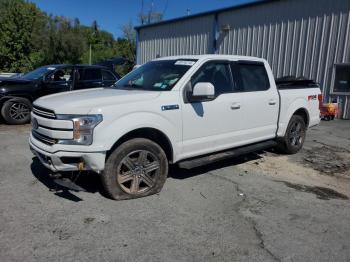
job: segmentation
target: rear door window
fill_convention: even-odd
[[[260,91],[264,91],[269,89],[270,85],[267,73],[265,67],[263,63],[248,63],[241,62],[237,63],[232,63],[232,70],[235,83],[234,91],[239,92],[245,92]]]
[[[102,78],[101,69],[97,68],[94,68],[90,69],[85,69],[84,73],[83,78],[80,79],[82,80],[102,80]]]

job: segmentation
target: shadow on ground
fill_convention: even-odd
[[[31,166],[31,170],[33,175],[43,184],[51,191],[56,195],[63,198],[76,202],[84,200],[72,193],[78,191],[85,191],[90,193],[94,193],[98,192],[103,195],[102,187],[99,179],[98,174],[91,172],[83,172],[80,174],[77,172],[67,172],[54,175],[51,171],[44,167],[36,157],[34,157]],[[65,181],[66,184],[68,180],[69,181],[73,181],[76,186],[76,189],[67,188],[64,184],[59,181]]]
[[[53,174],[50,170],[44,167],[40,162],[37,157],[34,157],[31,166],[32,174],[51,191],[56,195],[65,199],[76,202],[82,201],[84,200],[77,196],[73,192],[82,191],[93,193],[99,192],[102,196],[107,197],[102,187],[98,174],[93,172],[83,172],[79,174],[79,172],[66,172],[57,174]],[[243,156],[219,161],[211,164],[189,170],[180,168],[176,165],[170,166],[169,173],[169,177],[176,179],[185,179],[196,176],[205,174],[211,171],[252,161],[262,158],[258,153],[252,153]]]

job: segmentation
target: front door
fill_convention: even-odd
[[[56,93],[61,92],[70,91],[72,87],[72,69],[73,68],[69,67],[63,68],[64,67],[57,69],[45,78],[44,87],[42,90],[43,91],[43,95],[47,95]]]
[[[231,139],[231,134],[234,124],[234,119],[239,117],[238,113],[231,109],[232,103],[234,97],[233,88],[233,84],[230,69],[229,61],[211,61],[204,64],[192,77],[188,85],[192,89],[196,83],[203,82],[207,82],[212,83],[215,89],[215,99],[210,101],[196,102],[194,103],[186,102],[182,105],[183,123],[183,143],[182,158],[186,158],[219,150],[227,146]]]

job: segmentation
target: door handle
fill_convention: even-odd
[[[241,105],[238,103],[232,103],[231,106],[232,111],[233,110],[240,109]]]
[[[274,105],[278,102],[276,100],[272,99],[271,100],[270,99],[268,103],[270,104],[268,105]]]

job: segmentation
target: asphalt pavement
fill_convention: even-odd
[[[29,150],[28,143],[29,126],[0,126],[0,261],[350,261],[350,190],[349,158],[350,152],[350,121],[338,121],[326,122],[308,132],[307,141],[303,151],[294,156],[281,156],[272,151],[253,154],[188,171],[172,166],[170,176],[160,194],[140,199],[124,201],[114,201],[106,198],[103,194],[97,173],[82,173],[76,183],[86,190],[77,192],[69,190],[55,183],[48,170],[42,167]],[[325,172],[330,154],[337,155],[337,164],[330,168],[333,172]]]

